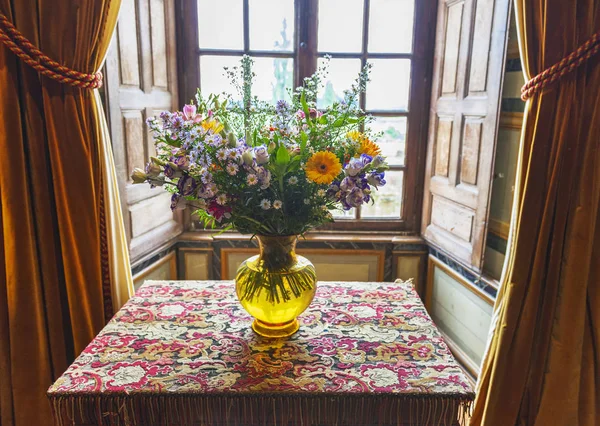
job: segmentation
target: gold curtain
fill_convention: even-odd
[[[40,76],[0,44],[0,248],[0,368],[0,425],[51,425],[51,415],[45,392],[52,381],[60,375],[103,326],[107,317],[126,300],[131,290],[131,281],[114,176],[114,165],[97,91],[73,88]],[[53,59],[75,70],[89,73],[97,71],[102,64],[116,23],[120,0],[77,1],[0,0],[0,11],[34,44]]]
[[[471,425],[496,426],[560,426],[599,425],[600,418],[600,57],[595,57],[576,71],[562,78],[557,85],[533,97],[526,105],[517,180],[517,193],[507,259],[500,290],[494,311],[493,331],[482,366]],[[600,29],[600,0],[558,1],[535,0],[514,0],[521,56],[526,78],[531,78],[575,50]]]

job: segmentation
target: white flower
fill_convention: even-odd
[[[248,185],[254,185],[258,183],[258,177],[254,174],[249,174],[247,177],[246,182],[247,180]]]
[[[236,175],[238,170],[239,170],[238,166],[239,165],[230,163],[226,166],[226,170],[228,174],[232,175]]]
[[[230,160],[236,160],[238,159],[240,155],[235,149],[232,149],[228,151],[228,156]]]
[[[320,197],[325,197],[326,193],[327,192],[323,189],[319,189],[317,192],[317,195]]]
[[[303,200],[304,204],[309,205],[311,203],[310,199],[306,198]]]
[[[291,185],[294,185],[298,183],[298,178],[296,176],[292,176],[288,179],[288,183]]]
[[[267,148],[264,146],[260,146],[255,148],[254,149],[254,153],[256,160],[258,164],[264,164],[268,162],[269,160],[269,156]]]
[[[260,203],[261,208],[265,210],[267,210],[271,208],[271,202],[269,200],[265,199],[263,199]]]
[[[274,200],[273,204],[272,205],[273,208],[276,209],[280,209],[282,206],[282,201],[280,200]]]
[[[227,157],[227,151],[224,149],[219,149],[221,150],[217,151],[217,158],[221,161],[225,161]]]
[[[221,193],[221,194],[218,195],[216,201],[219,205],[225,205],[228,199],[227,198],[226,194]]]

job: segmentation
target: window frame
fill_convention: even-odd
[[[363,8],[362,48],[360,53],[318,53],[318,0],[294,0],[295,14],[295,27],[292,52],[251,50],[249,44],[249,0],[243,0],[244,42],[243,50],[199,48],[198,35],[197,0],[183,0],[177,4],[176,17],[177,21],[178,53],[179,97],[183,100],[192,99],[200,83],[200,56],[205,55],[239,56],[246,54],[255,57],[281,57],[294,59],[294,87],[301,85],[303,80],[316,72],[318,58],[329,55],[333,58],[360,58],[362,67],[370,59],[411,59],[411,74],[408,111],[366,111],[375,116],[407,116],[407,125],[405,159],[404,165],[391,168],[403,171],[403,191],[400,218],[360,218],[360,210],[355,218],[339,218],[333,223],[323,225],[318,229],[341,231],[379,231],[418,234],[421,218],[425,163],[434,50],[436,18],[437,2],[433,0],[414,0],[414,14],[413,47],[411,53],[367,53],[370,0],[364,0]],[[365,93],[360,98],[360,106],[365,107]]]

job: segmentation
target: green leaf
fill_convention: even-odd
[[[310,111],[308,105],[306,101],[305,93],[304,90],[301,94],[300,99],[300,103],[301,101],[302,108],[305,114],[305,118],[308,124],[309,123],[310,125]]]
[[[346,121],[345,117],[340,117],[336,119],[333,124],[333,127],[340,127],[344,125]]]
[[[256,128],[253,133],[253,146],[257,146],[257,138],[258,132]]]
[[[321,124],[326,125],[328,122],[327,117],[324,115],[322,116],[318,119],[319,124]]]
[[[290,160],[290,156],[288,152],[286,147],[284,145],[280,145],[277,151],[276,158],[276,164],[281,165],[286,165]]]
[[[308,135],[303,131],[301,131],[300,135],[301,141],[300,146],[301,150],[301,154],[305,152],[308,140]]]

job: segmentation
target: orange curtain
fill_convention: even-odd
[[[597,56],[574,72],[562,78],[556,86],[536,95],[526,103],[524,128],[522,138],[517,190],[508,254],[493,321],[493,332],[481,370],[471,425],[496,426],[571,426],[600,425],[600,57]],[[522,62],[528,80],[575,50],[600,29],[600,0],[558,1],[535,0],[514,0]]]
[[[100,330],[113,309],[111,297],[115,296],[114,272],[125,268],[114,263],[114,257],[106,253],[119,229],[100,232],[114,221],[114,188],[111,184],[110,156],[96,93],[91,90],[73,88],[40,76],[0,44],[0,244],[0,422],[3,426],[51,424],[50,408],[45,395],[47,388]],[[91,73],[99,69],[105,56],[116,22],[121,0],[102,0],[86,1],[0,0],[0,11],[40,50],[55,60],[75,70]]]

